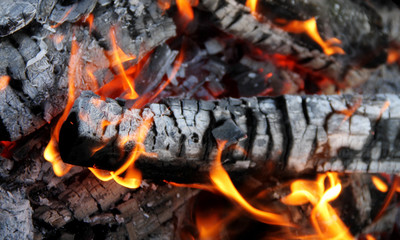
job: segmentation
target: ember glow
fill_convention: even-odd
[[[197,6],[198,4],[198,0],[190,1],[192,0],[176,0],[177,7],[179,12],[180,16],[184,19],[185,25],[190,22],[194,19],[194,13],[192,7],[193,6]]]
[[[341,48],[335,45],[341,44],[341,41],[339,39],[335,38],[328,39],[327,41],[324,41],[319,34],[315,17],[305,21],[294,20],[283,26],[282,29],[288,32],[299,34],[303,34],[302,33],[306,34],[317,43],[318,43],[323,50],[325,54],[329,55],[338,54],[345,54],[344,50]],[[286,20],[282,21],[286,22]]]
[[[318,176],[316,181],[304,180],[296,180],[291,185],[291,194],[282,199],[282,202],[288,205],[294,205],[298,206],[310,203],[313,207],[310,218],[312,224],[316,232],[316,235],[302,236],[299,238],[304,239],[353,239],[353,237],[346,226],[339,217],[334,209],[329,203],[337,198],[341,191],[342,187],[337,173],[328,172],[328,173],[318,175]],[[329,187],[324,186],[327,179]]]
[[[10,80],[10,77],[6,75],[2,76],[0,76],[0,91],[2,91],[7,88],[8,85]]]

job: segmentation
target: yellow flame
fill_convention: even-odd
[[[376,176],[372,176],[371,178],[374,185],[377,189],[378,190],[382,192],[386,192],[388,191],[388,187],[380,178]]]
[[[255,0],[247,0],[245,5],[249,8],[252,14],[256,13],[257,3],[259,1]]]
[[[311,213],[311,221],[317,234],[316,236],[304,236],[300,238],[307,239],[353,239],[353,237],[350,233],[347,227],[341,220],[334,209],[329,203],[338,197],[341,191],[342,187],[339,179],[337,173],[328,172],[328,173],[318,175],[317,180],[316,181],[304,180],[296,180],[291,185],[291,193],[280,201],[288,205],[301,205],[311,203],[314,207]],[[329,188],[325,189],[325,180],[328,179],[329,184]]]
[[[218,143],[218,150],[216,158],[214,164],[211,169],[210,174],[211,180],[217,189],[228,198],[234,202],[238,204],[246,211],[259,221],[270,224],[286,226],[294,226],[282,215],[257,209],[247,202],[238,191],[232,182],[229,176],[221,164],[221,157],[226,141]]]
[[[329,55],[338,54],[345,54],[344,50],[337,46],[333,46],[336,44],[341,44],[340,40],[336,38],[332,38],[326,41],[323,40],[320,35],[317,28],[316,18],[314,17],[310,19],[305,21],[303,21],[295,20],[291,21],[286,25],[282,27],[284,30],[290,32],[298,34],[302,33],[306,34],[317,43],[320,45],[323,50],[325,54]]]

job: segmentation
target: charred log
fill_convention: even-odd
[[[275,98],[226,99],[212,102],[206,101],[167,99],[158,104],[151,104],[146,108],[129,110],[120,106],[116,101],[109,99],[103,101],[91,92],[84,92],[76,102],[61,130],[60,137],[60,151],[63,161],[72,164],[109,170],[115,170],[124,163],[134,145],[135,132],[145,119],[153,118],[153,124],[149,130],[144,145],[147,153],[156,153],[157,157],[144,156],[136,162],[136,166],[143,172],[145,178],[163,179],[179,181],[190,181],[202,179],[214,160],[216,149],[216,139],[222,138],[236,143],[225,154],[225,167],[230,171],[251,169],[256,166],[264,166],[270,163],[291,172],[321,171],[378,172],[395,173],[399,170],[397,141],[400,123],[397,111],[400,101],[397,95],[379,95],[366,97],[356,96],[286,96]],[[127,137],[133,140],[120,147],[120,141]],[[104,122],[110,123],[105,127]]]
[[[0,39],[0,54],[4,60],[0,64],[0,76],[10,76],[9,84],[4,90],[0,91],[0,110],[0,140],[9,140],[14,141],[26,136],[53,119],[64,109],[67,96],[68,80],[68,61],[72,38],[77,39],[82,56],[82,62],[76,77],[87,83],[82,86],[77,91],[90,89],[90,78],[84,70],[88,68],[97,70],[94,74],[99,80],[98,86],[102,86],[112,79],[114,73],[109,70],[110,64],[105,50],[109,50],[110,34],[110,28],[114,25],[118,25],[120,31],[117,31],[120,46],[128,54],[136,56],[132,64],[140,60],[149,52],[176,34],[173,20],[162,14],[155,2],[146,1],[129,4],[112,5],[111,2],[92,11],[97,1],[79,1],[79,6],[83,4],[86,7],[78,7],[74,5],[61,6],[62,0],[55,5],[54,1],[42,0],[38,6],[41,20],[50,19],[41,26],[33,25],[9,36]],[[92,35],[88,34],[91,30],[87,24],[81,24],[77,25],[67,22],[57,27],[48,25],[53,22],[61,24],[65,21],[74,22],[90,12],[95,16]],[[66,11],[71,10],[67,19],[53,19],[53,15],[61,16],[55,10],[63,7]],[[7,3],[0,7],[0,15],[9,8]],[[135,8],[142,9],[133,15],[125,14]],[[13,3],[19,6],[16,10],[23,9],[20,5],[29,3]],[[79,31],[71,31],[72,28],[79,28]],[[36,32],[35,37],[29,32]],[[30,10],[27,6],[24,10]],[[31,15],[22,14],[27,17]]]
[[[380,17],[371,7],[351,1],[336,1],[337,7],[342,11],[329,11],[334,7],[327,7],[325,2],[318,1],[292,1],[291,5],[283,1],[264,1],[257,5],[262,14],[273,9],[279,9],[274,13],[279,15],[274,17],[305,20],[318,15],[318,26],[322,30],[324,38],[336,36],[344,42],[344,49],[349,53],[345,56],[329,56],[320,51],[309,50],[319,48],[313,44],[292,36],[279,28],[270,20],[260,22],[253,16],[245,6],[233,0],[211,1],[201,1],[203,7],[214,15],[217,24],[221,29],[249,42],[271,54],[281,54],[292,57],[305,68],[312,70],[313,74],[319,74],[351,86],[358,86],[368,78],[368,71],[365,67],[379,65],[385,61],[386,55],[383,50],[387,48],[388,44],[387,36],[382,29]],[[374,51],[366,51],[366,49],[374,49]],[[369,58],[368,62],[364,61]]]

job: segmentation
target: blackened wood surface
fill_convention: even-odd
[[[115,170],[124,162],[134,143],[136,130],[146,118],[153,118],[153,124],[149,130],[144,145],[147,152],[157,153],[157,157],[142,157],[135,165],[143,171],[144,177],[180,180],[200,179],[208,170],[215,156],[216,150],[216,138],[224,138],[230,141],[238,140],[221,160],[229,159],[224,166],[230,171],[243,170],[272,163],[294,172],[320,171],[377,172],[395,173],[399,171],[398,133],[400,126],[400,116],[397,111],[400,106],[400,99],[397,95],[355,96],[284,96],[276,98],[252,98],[206,101],[166,99],[161,103],[154,103],[145,108],[128,110],[122,107],[114,100],[103,101],[91,92],[84,92],[76,102],[61,131],[60,140],[60,152],[64,161],[73,164],[111,170]],[[122,151],[119,147],[119,141],[127,137],[130,139]],[[105,127],[104,120],[111,124]],[[240,138],[244,134],[248,138]]]
[[[329,2],[320,4],[312,1],[293,1],[289,4],[284,1],[267,1],[263,4],[273,5],[283,13],[279,17],[283,19],[292,18],[305,20],[314,16],[322,19],[317,22],[322,22],[322,26],[327,27],[325,38],[334,37],[343,38],[344,34],[348,32],[346,39],[341,39],[347,45],[343,46],[347,51],[346,55],[328,56],[318,49],[317,45],[307,44],[300,40],[295,38],[269,21],[260,22],[251,14],[248,8],[234,0],[203,0],[200,5],[213,14],[216,22],[221,29],[249,42],[271,54],[280,54],[293,57],[302,66],[310,70],[315,74],[319,74],[350,86],[358,86],[368,78],[369,72],[365,67],[378,65],[385,62],[386,55],[383,50],[387,47],[387,37],[383,32],[380,23],[380,17],[371,9],[366,7],[362,4],[357,4],[351,1],[338,1],[334,2],[341,11],[331,11],[334,7],[327,8]],[[331,34],[341,32],[340,36]],[[258,9],[262,11],[260,2]],[[274,16],[278,18],[278,10]],[[334,25],[333,29],[329,29],[330,25]],[[368,52],[364,49],[373,49]],[[290,17],[287,12],[292,13]],[[372,41],[363,41],[367,39]]]
[[[0,76],[10,76],[10,81],[8,87],[0,92],[0,140],[17,140],[31,133],[51,120],[64,109],[68,90],[68,65],[71,48],[71,42],[73,38],[78,42],[81,59],[81,63],[75,75],[77,91],[91,89],[93,83],[85,70],[89,69],[95,69],[94,73],[100,87],[112,79],[113,73],[109,68],[110,64],[107,51],[111,49],[110,44],[110,28],[115,27],[119,46],[127,54],[136,56],[136,60],[132,64],[141,59],[150,51],[175,35],[175,26],[171,18],[167,16],[157,7],[157,3],[152,1],[143,1],[113,4],[110,2],[96,5],[96,1],[63,1],[41,0],[35,7],[35,13],[38,7],[37,21],[41,23],[28,25],[22,30],[0,39],[0,51],[3,61],[0,61]],[[87,23],[73,24],[91,12],[94,16],[93,27],[90,31]],[[29,1],[25,3],[11,1],[15,11],[21,9],[21,5],[29,5]],[[69,17],[59,19],[61,13],[59,9],[71,10]],[[10,8],[3,3],[0,9],[0,15]],[[127,14],[133,10],[136,14]],[[56,23],[64,23],[57,27]],[[77,82],[84,83],[78,86]],[[30,10],[26,6],[25,10]]]

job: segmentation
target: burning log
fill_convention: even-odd
[[[273,166],[291,172],[329,171],[364,172],[377,172],[396,173],[399,169],[397,162],[397,135],[400,121],[397,112],[400,102],[398,95],[354,96],[286,96],[275,98],[252,98],[206,101],[166,99],[160,103],[154,103],[142,109],[127,109],[120,106],[118,102],[110,99],[104,100],[90,92],[84,92],[76,101],[60,132],[60,151],[63,161],[72,164],[114,171],[123,165],[129,157],[134,146],[143,145],[145,152],[134,164],[143,174],[144,178],[163,179],[174,181],[201,181],[207,173],[216,153],[216,139],[225,139],[232,145],[224,157],[229,160],[223,164],[228,171],[235,172],[265,166]],[[138,142],[138,132],[149,119],[154,123],[150,126],[145,126],[148,135],[142,142]]]
[[[357,86],[366,81],[370,71],[364,67],[377,66],[386,61],[386,55],[384,51],[388,46],[388,38],[382,29],[380,17],[372,8],[363,3],[359,4],[352,1],[335,1],[336,7],[342,11],[331,11],[334,7],[326,7],[329,3],[322,1],[316,2],[300,1],[293,1],[289,3],[285,1],[260,1],[259,5],[256,2],[257,12],[251,11],[243,5],[233,0],[223,0],[217,1],[205,0],[200,2],[203,8],[212,13],[221,29],[249,42],[271,54],[278,54],[292,57],[306,69],[310,69],[312,74],[324,76],[349,86]],[[318,23],[314,22],[315,26],[314,33],[318,35],[317,25],[324,30],[322,35],[334,36],[338,38],[325,41],[321,39],[316,40],[323,51],[310,50],[309,45],[315,50],[315,44],[310,44],[298,38],[291,37],[284,29],[306,34],[306,30],[299,32],[303,25],[312,23],[304,20],[311,19],[318,15]],[[283,18],[287,19],[283,27],[277,27],[279,21],[273,23],[268,17],[282,20]],[[290,28],[290,20],[295,20],[296,27]],[[335,43],[343,42],[343,50],[341,45],[335,46]],[[347,51],[348,55],[338,55]]]
[[[136,56],[132,63],[136,63],[152,50],[170,38],[175,35],[175,26],[171,18],[162,13],[155,2],[141,2],[112,5],[108,2],[104,2],[93,11],[97,1],[63,1],[43,0],[38,4],[31,1],[15,3],[11,1],[0,6],[0,14],[6,22],[0,22],[1,30],[8,30],[0,35],[7,37],[0,38],[0,54],[4,60],[0,64],[1,89],[0,94],[0,140],[14,141],[26,136],[50,121],[64,109],[68,90],[68,61],[72,39],[79,39],[79,45],[82,57],[80,64],[75,70],[75,77],[85,84],[76,87],[76,91],[92,89],[95,85],[102,86],[112,79],[117,73],[109,71],[110,63],[106,50],[110,48],[110,30],[114,25],[118,25],[118,42],[128,55]],[[134,16],[126,16],[127,10],[135,8],[142,9],[135,12]],[[36,15],[37,21],[43,24],[27,25]],[[93,78],[97,78],[98,82],[93,84]],[[75,26],[70,22],[81,22]],[[78,27],[81,31],[70,31]],[[87,20],[90,12],[92,21]],[[33,37],[30,31],[35,32]],[[92,75],[87,73],[93,71]],[[64,10],[64,15],[60,16]]]

